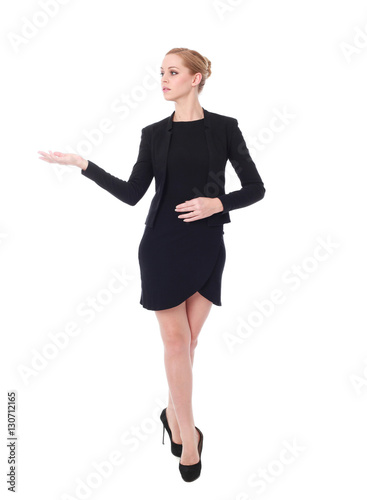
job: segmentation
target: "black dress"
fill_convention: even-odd
[[[197,197],[196,189],[202,192],[207,181],[208,169],[208,152],[204,129],[204,119],[184,122],[172,122],[173,128],[167,162],[167,175],[161,204],[153,227],[146,226],[139,246],[138,256],[141,276],[141,295],[140,304],[145,308],[151,310],[161,310],[177,306],[197,291],[217,306],[221,306],[221,282],[226,256],[223,234],[223,224],[216,226],[209,226],[206,218],[190,222],[185,222],[177,216],[185,212],[175,212],[176,205]]]

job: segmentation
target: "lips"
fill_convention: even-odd
[[[162,89],[163,91],[172,90],[168,88],[166,88],[168,87],[163,87]]]

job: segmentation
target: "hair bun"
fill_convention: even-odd
[[[210,76],[212,72],[211,71],[211,61],[206,57],[205,57],[207,64],[207,77],[209,77]]]

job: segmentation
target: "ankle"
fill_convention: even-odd
[[[188,447],[194,446],[198,433],[194,425],[192,426],[188,427],[183,430],[181,430],[181,437],[184,445]]]

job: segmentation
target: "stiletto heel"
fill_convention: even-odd
[[[167,421],[166,411],[166,407],[162,412],[160,416],[160,420],[162,421],[163,425],[163,437],[162,442],[164,445],[164,434],[166,429],[171,441],[171,453],[177,457],[180,457],[182,453],[182,444],[178,444],[172,441],[172,433]]]
[[[200,437],[198,445],[199,458],[199,462],[195,464],[191,465],[184,465],[179,462],[179,469],[183,480],[187,482],[191,482],[197,479],[200,475],[202,467],[201,458],[202,449],[203,445],[203,435],[201,431],[196,427],[195,427],[199,433]]]

